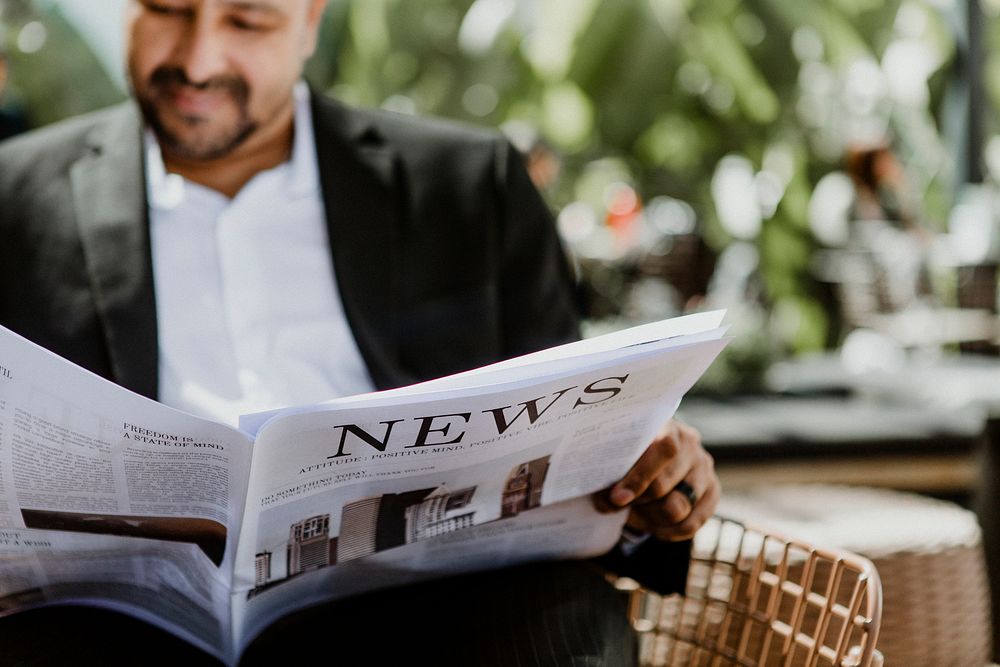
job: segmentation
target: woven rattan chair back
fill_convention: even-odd
[[[881,587],[873,564],[862,556],[820,548],[716,516],[699,532],[695,540],[685,596],[661,597],[628,580],[619,580],[618,586],[629,594],[632,622],[640,637],[640,659],[643,666],[694,666],[879,667],[883,662],[875,647],[881,618]]]

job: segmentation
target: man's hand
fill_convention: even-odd
[[[721,493],[720,483],[715,473],[713,458],[702,447],[700,434],[693,428],[675,420],[671,420],[621,481],[595,496],[595,503],[601,512],[615,512],[627,507],[631,508],[627,525],[634,530],[649,533],[660,540],[675,541],[689,539],[715,512]]]

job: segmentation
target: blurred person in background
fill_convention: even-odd
[[[870,220],[889,221],[902,228],[907,229],[916,227],[914,208],[903,165],[887,143],[874,145],[856,145],[848,147],[845,157],[845,169],[855,187],[855,201],[852,214],[855,220]]]
[[[851,212],[850,243],[853,248],[864,252],[862,256],[869,264],[873,280],[869,288],[878,312],[895,312],[904,310],[921,300],[934,300],[927,265],[927,253],[933,237],[919,224],[913,193],[903,164],[887,141],[873,144],[859,144],[849,147],[845,156],[845,169],[854,186],[855,197]]]
[[[15,110],[4,108],[4,96],[10,76],[10,62],[4,46],[2,34],[0,34],[0,142],[8,138],[27,130],[27,124],[22,114]]]
[[[0,147],[0,324],[127,388],[186,411],[231,423],[241,413],[409,384],[570,341],[579,335],[571,281],[551,216],[511,145],[492,132],[380,112],[351,109],[311,91],[300,81],[303,64],[313,50],[325,0],[130,0],[127,6],[127,63],[133,101],[18,138]],[[447,655],[458,665],[635,664],[635,647],[620,597],[589,564],[557,563],[529,566],[363,596],[300,613],[265,632],[248,653],[247,663],[280,664],[313,656],[317,637],[351,637],[337,648],[348,665],[360,660],[450,663],[430,637],[440,637],[440,605],[460,611],[447,615]],[[721,490],[710,459],[694,429],[671,421],[623,480],[595,500],[602,512],[629,509],[628,533],[603,562],[664,592],[684,585],[689,537],[713,514]],[[107,612],[60,609],[29,611],[0,621],[0,656],[29,664],[134,664],[137,654],[193,664],[209,659],[151,627]],[[391,631],[373,618],[393,618]]]

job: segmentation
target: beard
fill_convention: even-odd
[[[164,149],[176,157],[188,160],[209,161],[224,157],[233,151],[258,129],[259,124],[250,116],[249,107],[250,88],[245,79],[237,76],[218,76],[199,83],[191,82],[181,68],[159,67],[150,75],[147,86],[142,90],[136,89],[136,98],[145,119]],[[172,113],[172,122],[167,119],[167,108],[175,94],[185,90],[221,93],[229,98],[236,113],[234,121],[226,125],[220,125],[217,119],[207,116]]]

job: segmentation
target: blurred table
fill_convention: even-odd
[[[680,418],[698,428],[716,463],[725,488],[740,488],[775,483],[838,483],[895,488],[942,495],[968,495],[978,486],[978,457],[983,429],[982,414],[974,410],[933,410],[851,395],[775,395],[728,397],[690,397],[681,405]]]
[[[902,489],[966,500],[974,508],[982,528],[992,593],[995,655],[1000,647],[1000,358],[964,355],[912,360],[895,371],[848,373],[837,354],[779,364],[770,371],[768,382],[775,394],[726,398],[692,396],[683,402],[679,416],[702,430],[704,442],[715,458],[724,486],[736,488],[762,484],[790,482],[848,483]]]

